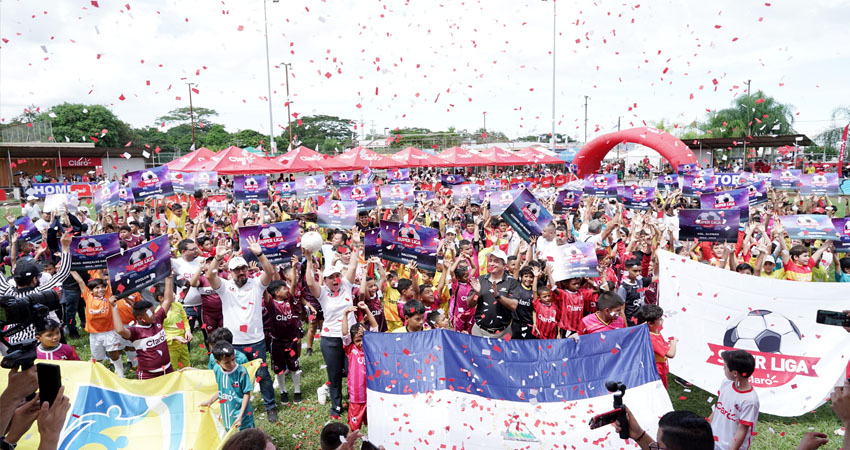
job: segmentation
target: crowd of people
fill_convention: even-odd
[[[65,339],[87,335],[91,357],[110,366],[119,377],[153,378],[190,367],[188,346],[197,345],[195,332],[200,331],[219,390],[200,406],[220,403],[223,426],[250,429],[256,425],[250,398],[254,383],[242,363],[272,357],[256,373],[268,421],[278,422],[277,405],[302,401],[300,356],[314,352],[316,339],[326,367],[331,421],[347,420],[346,436],[366,426],[366,369],[363,357],[364,332],[415,333],[437,328],[501,339],[562,339],[647,323],[661,381],[667,386],[668,359],[677,356],[677,341],[661,335],[664,311],[658,303],[658,250],[667,250],[702,263],[748,275],[799,281],[850,282],[850,257],[840,257],[829,241],[787,239],[778,215],[801,213],[850,216],[850,199],[843,197],[838,201],[770,190],[768,203],[750,209],[750,220],[733,243],[679,240],[677,213],[694,204],[678,190],[656,197],[648,211],[628,209],[616,199],[585,197],[578,208],[546,225],[541,234],[526,241],[477,197],[454,201],[450,187],[441,185],[435,171],[412,176],[417,186],[433,186],[435,198],[409,206],[379,203],[378,209],[360,211],[355,228],[348,230],[319,228],[316,199],[280,198],[252,205],[229,201],[225,209],[210,208],[207,191],[105,209],[93,216],[87,208],[41,212],[36,198],[29,198],[21,213],[32,217],[43,238],[37,244],[20,238],[14,229],[5,235],[0,250],[13,278],[0,278],[0,294],[21,297],[32,291],[60,289],[62,309],[52,312],[44,325],[11,337],[13,344],[35,336],[39,360],[78,359],[77,352]],[[157,286],[120,299],[111,291],[106,270],[73,271],[69,249],[71,235],[94,235],[119,232],[121,249],[129,249],[163,235],[170,236],[172,276]],[[688,433],[703,433],[723,448],[748,448],[758,419],[758,398],[747,380],[753,369],[753,356],[743,350],[723,353],[728,382],[721,387],[720,404],[733,405],[739,414],[715,413],[710,423],[679,415],[662,418],[658,439],[670,448],[686,448]],[[382,219],[438,229],[440,239],[435,272],[364,255],[364,232],[378,226]],[[319,233],[323,240],[322,249],[272,265],[255,238],[240,249],[240,227],[298,220],[301,234]],[[597,276],[556,279],[552,267],[557,254],[575,242],[593,243],[598,261]],[[558,189],[532,185],[531,192],[552,212]],[[38,413],[39,404],[23,403],[29,418],[48,416],[67,406],[59,402]],[[832,406],[846,425],[849,420],[847,384]],[[653,440],[636,423],[631,429],[633,438],[645,449]],[[10,373],[10,386],[22,386],[20,371]],[[10,395],[3,399],[17,408],[24,397]],[[228,183],[223,176],[219,189],[228,194]],[[538,175],[569,175],[548,169]],[[8,223],[18,218],[6,209]],[[520,176],[519,172],[485,176]],[[472,175],[470,183],[486,178]]]

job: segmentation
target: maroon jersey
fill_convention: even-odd
[[[139,369],[148,372],[163,371],[170,366],[170,356],[163,325],[167,313],[164,309],[160,308],[154,313],[154,323],[146,326],[134,325],[126,328],[130,333],[130,340],[137,353]]]
[[[55,348],[48,350],[44,349],[42,345],[39,344],[37,348],[37,359],[48,360],[79,360],[79,358],[74,349],[74,348],[67,344],[60,344]]]
[[[383,303],[381,297],[380,290],[375,295],[365,301],[365,302],[375,319],[378,326],[378,332],[387,332],[388,329],[386,319],[384,315]],[[368,321],[364,313],[359,308],[356,314],[357,321],[364,323]],[[356,293],[353,294],[357,297]]]
[[[206,276],[200,276],[198,289],[201,295],[202,307],[202,311],[208,314],[218,317],[222,316],[222,311],[221,300],[219,296],[212,288]]]
[[[293,341],[300,338],[302,334],[302,324],[299,316],[300,306],[294,297],[290,297],[288,300],[282,301],[273,300],[267,295],[262,309],[264,328],[272,338],[281,341]]]

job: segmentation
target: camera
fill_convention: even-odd
[[[629,429],[628,420],[626,416],[626,409],[623,401],[623,397],[627,388],[622,382],[616,381],[606,381],[606,389],[614,395],[613,409],[607,412],[593,417],[589,424],[591,429],[595,429],[612,423],[616,421],[619,423],[620,427],[619,437],[622,439],[629,439]]]
[[[43,328],[50,311],[58,310],[61,306],[58,293],[53,290],[38,292],[33,292],[23,297],[18,298],[7,296],[0,298],[0,342],[7,346],[8,350],[7,356],[0,363],[0,367],[10,369],[16,367],[20,367],[25,370],[32,366],[36,356],[37,340],[33,338],[11,344],[7,338],[16,335],[32,326],[36,329]]]

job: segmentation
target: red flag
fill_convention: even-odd
[[[848,129],[850,129],[850,123],[844,129],[841,144],[839,149],[838,162],[838,177],[841,178],[842,174],[843,163],[847,141],[848,133]]]

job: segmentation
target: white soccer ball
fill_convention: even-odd
[[[739,349],[769,353],[790,354],[796,354],[802,339],[802,335],[795,323],[783,315],[767,310],[753,310],[744,316],[735,320],[727,329],[724,336],[724,346]]]
[[[301,238],[301,246],[305,249],[311,253],[313,253],[320,250],[323,243],[323,239],[319,233],[314,231],[310,231],[305,233]]]

